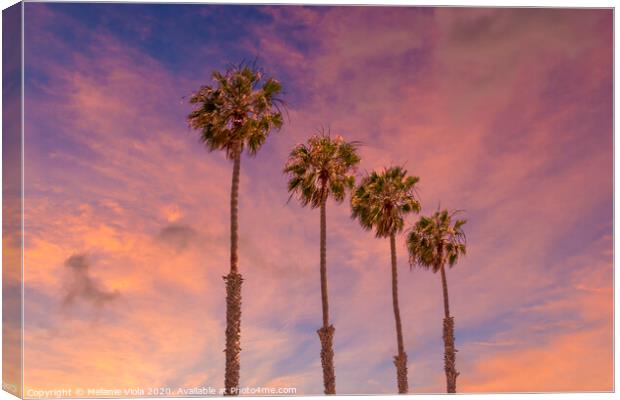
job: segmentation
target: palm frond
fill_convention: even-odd
[[[435,273],[446,263],[451,267],[456,263],[461,256],[466,254],[466,237],[462,227],[467,221],[463,219],[452,220],[454,216],[461,211],[438,210],[430,216],[422,216],[408,232],[406,241],[409,254],[410,267],[417,266],[427,269],[432,269]]]
[[[303,206],[309,205],[313,208],[319,207],[330,195],[336,202],[343,202],[346,192],[352,189],[354,185],[354,174],[360,161],[355,144],[346,141],[340,136],[332,137],[322,129],[320,133],[310,137],[307,143],[299,144],[292,149],[283,171],[289,177],[288,189],[292,196],[296,196]]]
[[[362,227],[367,230],[375,230],[376,237],[387,237],[402,230],[404,226],[404,218],[407,214],[419,212],[421,207],[420,203],[415,193],[415,188],[420,179],[415,176],[409,176],[404,168],[396,166],[387,168],[380,172],[374,171],[365,175],[356,189],[351,199],[352,218],[357,219]]]
[[[201,140],[210,151],[217,150],[225,151],[228,158],[233,158],[247,147],[249,155],[254,155],[265,142],[271,131],[280,129],[283,124],[282,114],[280,110],[281,100],[276,96],[283,90],[280,82],[273,78],[266,78],[263,71],[254,63],[243,62],[237,65],[230,65],[224,73],[217,71],[212,72],[213,84],[203,86],[189,98],[189,103],[197,106],[187,117],[190,127],[199,131]]]

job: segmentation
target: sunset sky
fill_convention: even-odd
[[[295,386],[300,394],[321,394],[323,389],[317,330],[321,323],[319,276],[319,212],[289,202],[282,169],[290,148],[325,127],[349,140],[362,141],[360,174],[397,163],[419,178],[423,215],[444,207],[465,210],[468,255],[447,274],[456,331],[458,390],[464,392],[612,390],[612,250],[612,10],[353,7],[246,6],[25,3],[25,389],[223,386],[224,362],[224,281],[229,265],[229,195],[232,166],[220,153],[208,153],[186,121],[189,94],[210,81],[210,72],[244,60],[255,60],[283,83],[288,112],[283,129],[272,134],[256,158],[242,157],[240,193],[240,271],[244,275],[242,331],[241,386]],[[328,266],[331,316],[335,327],[335,363],[338,394],[395,393],[396,340],[391,306],[389,241],[378,239],[351,220],[348,200],[342,204],[328,203]],[[412,393],[445,392],[441,331],[443,314],[440,277],[426,270],[410,270],[402,235],[397,239],[401,311]]]

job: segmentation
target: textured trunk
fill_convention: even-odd
[[[226,346],[225,353],[226,357],[225,378],[225,395],[237,395],[238,393],[240,370],[240,353],[241,349],[240,345],[241,311],[241,287],[243,280],[241,274],[238,273],[238,196],[241,152],[240,151],[235,154],[234,159],[231,190],[231,208],[230,212],[231,220],[231,238],[230,273],[224,277],[226,288]]]
[[[445,350],[444,355],[444,368],[446,375],[447,393],[456,393],[456,380],[459,374],[456,369],[455,364],[455,354],[457,350],[455,349],[454,328],[454,318],[450,316],[449,305],[448,291],[446,275],[443,263],[442,263],[440,268],[441,274],[443,294],[444,306],[443,337]]]
[[[323,200],[320,210],[320,269],[321,291],[323,326],[317,331],[321,344],[321,360],[323,372],[324,390],[324,394],[335,394],[335,375],[333,359],[334,358],[333,345],[333,339],[335,328],[329,324],[329,312],[327,282],[326,259],[326,202]]]
[[[395,319],[397,337],[398,353],[394,358],[394,363],[396,367],[397,375],[397,381],[399,394],[404,394],[408,393],[407,362],[407,356],[404,350],[404,346],[398,298],[398,276],[396,256],[395,234],[390,234],[391,258],[392,288],[393,308]]]
[[[230,213],[231,219],[230,223],[231,231],[231,249],[230,260],[231,266],[230,273],[238,273],[238,201],[239,183],[240,167],[241,155],[238,151],[234,157],[232,181],[231,186],[231,196]]]
[[[323,201],[320,208],[320,269],[321,291],[322,307],[323,327],[327,327],[329,324],[329,310],[328,299],[327,282],[326,259],[326,202]]]

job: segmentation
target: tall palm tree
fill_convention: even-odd
[[[280,101],[277,97],[282,89],[280,82],[273,78],[264,76],[263,72],[254,65],[241,64],[237,66],[231,66],[223,73],[216,71],[212,73],[213,85],[202,86],[190,99],[190,103],[197,106],[188,116],[189,125],[200,132],[200,138],[209,151],[219,150],[224,151],[227,158],[233,162],[230,208],[230,225],[231,231],[230,254],[230,273],[224,277],[226,285],[226,342],[225,395],[238,395],[240,367],[240,350],[241,296],[242,275],[238,271],[238,197],[241,155],[245,148],[252,157],[260,149],[273,129],[280,129],[283,123],[282,114],[279,107]]]
[[[456,212],[445,210],[435,212],[431,217],[422,217],[409,231],[407,235],[407,245],[411,266],[417,265],[426,269],[431,269],[434,273],[441,271],[444,306],[443,337],[445,349],[444,364],[448,393],[456,393],[456,379],[459,374],[456,370],[455,363],[454,326],[454,318],[450,316],[448,290],[445,269],[446,263],[451,267],[456,263],[460,256],[466,254],[466,238],[462,227],[467,221],[458,219],[451,223]]]
[[[321,359],[323,372],[324,394],[336,394],[334,364],[333,339],[335,328],[329,323],[329,312],[326,261],[326,201],[331,196],[336,202],[340,203],[344,200],[347,190],[351,190],[355,183],[354,171],[360,160],[357,150],[357,142],[345,142],[341,136],[331,137],[323,133],[314,136],[309,139],[307,144],[299,144],[291,152],[283,172],[289,176],[288,189],[292,197],[296,195],[301,204],[313,208],[320,208],[320,271],[321,291],[323,326],[317,331],[321,344]]]
[[[391,167],[379,173],[375,171],[364,177],[351,198],[352,217],[359,220],[362,227],[367,230],[374,230],[377,238],[390,238],[391,253],[392,292],[393,308],[396,326],[398,353],[394,358],[397,375],[397,381],[399,393],[408,393],[407,366],[407,356],[404,350],[404,346],[398,298],[398,278],[396,256],[396,234],[402,231],[404,226],[404,217],[410,213],[418,213],[421,207],[415,192],[415,186],[419,180],[419,177],[407,176],[407,171],[400,167]]]

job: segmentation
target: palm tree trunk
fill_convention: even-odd
[[[398,298],[398,278],[396,254],[395,234],[390,234],[391,256],[392,288],[393,306],[397,335],[398,355],[394,357],[394,362],[397,372],[397,379],[399,394],[404,394],[408,393],[407,360],[407,356],[404,350],[404,346]]]
[[[333,345],[333,339],[335,328],[329,324],[329,312],[327,282],[326,259],[326,202],[324,199],[320,208],[320,268],[321,290],[323,325],[317,332],[321,343],[321,360],[323,372],[324,390],[324,394],[335,394],[335,375],[333,359],[334,358]]]
[[[455,349],[454,328],[454,318],[450,316],[448,291],[446,275],[444,266],[442,262],[440,269],[441,274],[443,293],[444,306],[443,337],[445,350],[444,353],[444,368],[446,375],[447,393],[456,393],[456,380],[459,374],[456,369],[455,364],[455,354],[457,350]]]
[[[241,349],[240,345],[241,311],[241,287],[243,280],[241,274],[238,273],[238,197],[241,153],[239,150],[234,157],[233,172],[232,176],[230,213],[231,219],[231,238],[230,273],[224,279],[226,286],[226,347],[225,352],[226,356],[225,377],[225,395],[237,395],[238,393],[240,370],[240,353]]]

